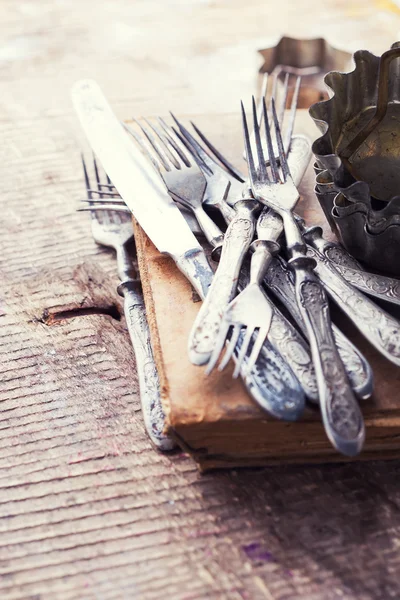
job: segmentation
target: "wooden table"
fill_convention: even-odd
[[[399,598],[399,564],[400,516],[399,462],[243,470],[199,475],[193,463],[181,453],[170,457],[156,454],[143,434],[134,361],[116,287],[114,255],[97,247],[91,238],[88,218],[73,212],[83,192],[79,153],[82,137],[70,104],[69,89],[74,80],[88,76],[99,81],[120,117],[164,112],[171,107],[179,115],[236,113],[239,99],[254,91],[259,60],[256,50],[276,42],[281,32],[304,37],[324,34],[334,43],[352,50],[364,46],[376,52],[384,52],[399,33],[400,11],[391,0],[364,2],[324,1],[318,7],[310,0],[270,0],[192,1],[116,0],[112,2],[52,0],[3,0],[0,7],[0,159],[1,187],[0,388],[0,597],[4,600],[115,600],[170,598],[174,600],[304,598],[308,600]]]

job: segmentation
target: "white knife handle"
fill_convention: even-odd
[[[135,356],[139,383],[141,405],[144,422],[147,433],[154,445],[161,451],[171,451],[175,446],[175,442],[163,433],[165,418],[161,403],[159,378],[151,346],[149,327],[147,321],[143,297],[138,283],[131,280],[126,280],[118,286],[119,293],[124,296],[124,312]]]
[[[196,365],[203,365],[207,363],[215,346],[222,316],[227,306],[232,299],[236,289],[241,265],[254,236],[255,224],[255,213],[259,205],[253,200],[243,200],[235,204],[236,214],[226,232],[219,264],[209,291],[195,320],[189,339],[189,360]]]

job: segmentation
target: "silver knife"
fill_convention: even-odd
[[[179,268],[189,280],[200,296],[205,296],[211,283],[212,271],[202,248],[189,228],[179,209],[166,191],[161,186],[156,174],[138,148],[133,144],[128,142],[126,133],[108,103],[97,83],[91,80],[81,80],[74,84],[71,93],[74,106],[91,147],[100,160],[104,169],[136,219],[160,252],[171,256]]]
[[[119,193],[141,226],[160,252],[170,255],[184,274],[191,282],[203,300],[213,279],[213,272],[201,247],[192,233],[180,211],[160,184],[155,173],[140,152],[129,139],[109,105],[97,83],[90,79],[76,82],[71,93],[73,102],[83,128],[90,144]],[[245,385],[250,394],[258,404],[278,418],[292,421],[298,419],[304,410],[305,398],[297,378],[281,356],[269,345],[265,345],[255,366],[245,378]]]

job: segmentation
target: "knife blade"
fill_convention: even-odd
[[[91,147],[118,191],[136,219],[159,251],[172,257],[179,268],[190,281],[200,296],[205,296],[211,283],[212,271],[202,248],[188,226],[180,211],[168,194],[161,186],[157,175],[140,151],[132,142],[128,143],[127,135],[106,99],[98,84],[92,80],[79,80],[72,86],[71,95],[73,103],[83,129]]]

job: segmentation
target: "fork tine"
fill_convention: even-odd
[[[264,119],[264,123],[267,145],[269,162],[270,162],[271,171],[274,182],[279,182],[279,171],[272,142],[270,126],[267,116],[267,111],[265,99],[263,101]],[[272,97],[271,101],[271,105],[274,106],[274,100]]]
[[[268,73],[264,73],[263,75],[261,88],[260,99],[260,100],[258,104],[258,122],[260,127],[261,127],[264,116],[262,99],[266,97],[268,86],[268,82],[269,78]]]
[[[103,196],[103,192],[101,188],[101,184],[100,180],[99,171],[96,159],[94,153],[93,155],[93,163],[95,175],[97,186],[97,194],[98,192],[100,198],[104,197]]]
[[[191,124],[197,134],[206,146],[219,161],[228,172],[240,182],[245,182],[245,176],[228,161],[210,141],[201,130],[197,127],[195,123],[191,121]],[[213,157],[210,159],[215,161]]]
[[[288,92],[289,74],[290,73],[286,73],[285,76],[283,87],[282,96],[280,104],[279,113],[279,119],[278,119],[281,127],[282,127],[284,118],[287,99]]]
[[[210,175],[214,172],[212,167],[214,162],[205,151],[202,147],[187,129],[173,114],[174,113],[170,112],[171,115],[183,136],[193,149],[192,151],[195,157],[199,157],[201,160],[201,165]]]
[[[102,189],[102,187],[99,170],[95,155],[93,153],[93,163],[97,185],[97,193],[99,194],[99,198],[104,198],[107,194]],[[110,221],[110,217],[109,213],[105,212],[104,217],[104,221],[107,223],[111,222]],[[96,211],[100,210],[98,205],[96,205]],[[112,214],[111,217],[112,219]]]
[[[161,174],[160,164],[157,159],[154,155],[144,143],[144,140],[127,124],[123,122],[122,124],[126,130],[135,140],[139,146],[144,155],[148,158],[153,165],[156,170]],[[154,147],[153,150],[154,152]]]
[[[290,111],[289,120],[285,136],[285,140],[284,144],[285,154],[287,155],[290,149],[291,140],[293,132],[298,100],[299,93],[301,82],[301,76],[298,76],[296,82],[291,104]]]
[[[166,157],[165,156],[164,149],[160,147],[158,143],[147,128],[143,124],[133,117],[133,119],[138,126],[146,137],[157,157],[160,161],[165,170],[170,171],[171,167]],[[143,149],[143,142],[144,141],[140,140],[140,144]]]
[[[222,371],[226,366],[233,355],[238,340],[240,335],[241,329],[240,325],[234,323],[232,334],[225,351],[225,353],[218,367],[218,371]]]
[[[156,135],[161,143],[164,151],[167,157],[176,169],[181,169],[181,165],[179,161],[176,157],[171,151],[169,145],[173,146],[167,136],[162,133],[157,127],[146,118],[143,119]],[[190,163],[186,166],[190,166]],[[186,164],[186,161],[183,162]]]
[[[253,122],[255,141],[258,159],[258,179],[264,182],[264,181],[268,180],[267,168],[263,152],[260,133],[260,129],[257,118],[257,111],[256,104],[254,96],[252,98]],[[266,114],[264,111],[264,118],[266,118]]]
[[[247,122],[246,115],[243,103],[241,101],[242,119],[244,135],[244,142],[246,155],[249,174],[250,181],[252,185],[256,182],[257,178],[257,174],[254,162],[253,154],[252,152],[249,133]]]
[[[100,198],[104,196],[111,197],[115,197],[117,198],[121,196],[116,192],[107,191],[101,190],[101,191],[94,189],[88,189],[87,191],[93,194],[93,193],[98,194],[102,193],[101,194]],[[97,201],[100,199],[98,198],[92,198],[93,201]],[[104,187],[104,184],[100,184],[101,187]]]
[[[88,172],[86,162],[83,153],[81,153],[81,158],[84,174],[84,176],[86,187],[88,199],[92,199],[92,193]]]
[[[273,98],[271,101],[271,106],[274,124],[275,126],[275,131],[278,149],[279,159],[283,176],[284,181],[285,183],[289,176],[290,178],[290,174],[288,165],[284,150],[282,138],[275,106],[275,102]]]
[[[212,175],[212,171],[208,168],[199,156],[194,148],[186,138],[182,134],[179,130],[172,126],[172,130],[177,139],[179,139],[181,143],[190,153],[193,159],[199,167],[199,168],[205,172],[205,174]]]
[[[248,360],[246,366],[246,372],[249,373],[253,368],[261,351],[263,345],[267,337],[269,329],[269,323],[268,326],[264,326],[259,328],[259,332],[258,333]]]
[[[231,324],[223,320],[221,323],[220,328],[216,342],[212,353],[210,359],[208,363],[205,371],[206,375],[209,375],[215,367],[226,343],[226,339],[231,328]]]
[[[121,197],[115,196],[116,197],[99,198],[85,199],[81,199],[81,202],[88,202],[93,204],[94,205],[104,203],[105,201],[111,204],[124,204],[124,202]]]
[[[164,130],[169,142],[173,147],[175,151],[179,156],[185,165],[189,167],[191,166],[190,157],[194,158],[193,151],[188,145],[186,141],[182,138],[174,128],[169,126],[162,117],[158,117],[158,121]]]
[[[239,375],[243,364],[244,359],[247,353],[254,331],[254,327],[248,327],[245,334],[236,362],[235,368],[232,377],[236,379]]]

